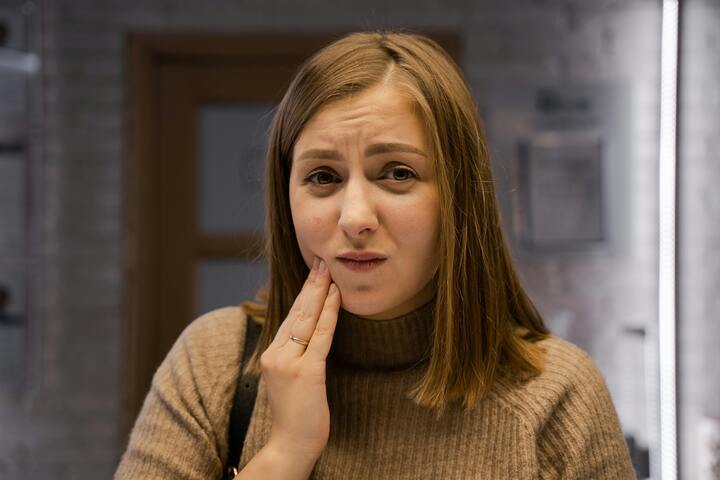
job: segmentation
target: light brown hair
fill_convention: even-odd
[[[459,400],[469,409],[485,396],[501,373],[506,371],[516,378],[528,378],[542,372],[543,356],[538,342],[550,333],[522,287],[512,262],[499,215],[485,137],[475,102],[456,64],[436,42],[417,34],[385,32],[361,32],[348,35],[322,49],[301,66],[278,107],[270,133],[266,162],[266,257],[269,264],[269,288],[259,296],[265,303],[242,302],[247,314],[263,319],[264,326],[255,352],[245,371],[259,372],[259,355],[268,347],[302,287],[309,271],[301,255],[293,226],[288,193],[293,147],[304,126],[326,104],[383,82],[395,82],[410,94],[423,118],[436,174],[440,201],[440,263],[436,275],[435,324],[431,355],[425,375],[409,394],[416,403],[437,409],[439,416],[449,402]]]

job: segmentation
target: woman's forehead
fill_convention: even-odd
[[[300,134],[296,143],[295,154],[300,156],[307,148],[351,148],[359,145],[366,149],[368,144],[406,144],[425,152],[425,138],[422,120],[416,111],[412,101],[395,87],[376,87],[361,92],[347,99],[338,100],[326,105],[312,117]]]

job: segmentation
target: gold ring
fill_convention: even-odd
[[[307,341],[294,336],[291,336],[290,339],[296,343],[305,346],[309,345],[309,342]]]

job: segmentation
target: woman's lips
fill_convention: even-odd
[[[387,259],[376,259],[364,261],[360,261],[352,260],[344,258],[337,259],[346,267],[351,270],[360,272],[373,270],[382,264]]]

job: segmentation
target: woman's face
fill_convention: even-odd
[[[289,189],[291,212],[300,250],[307,265],[312,265],[314,255],[324,259],[342,296],[342,307],[351,313],[374,319],[388,319],[411,311],[430,300],[435,290],[432,278],[439,265],[439,199],[432,161],[421,120],[408,96],[395,86],[386,84],[374,87],[326,105],[305,126],[294,147]],[[384,259],[368,262],[354,262],[341,257],[355,252],[377,255]]]

